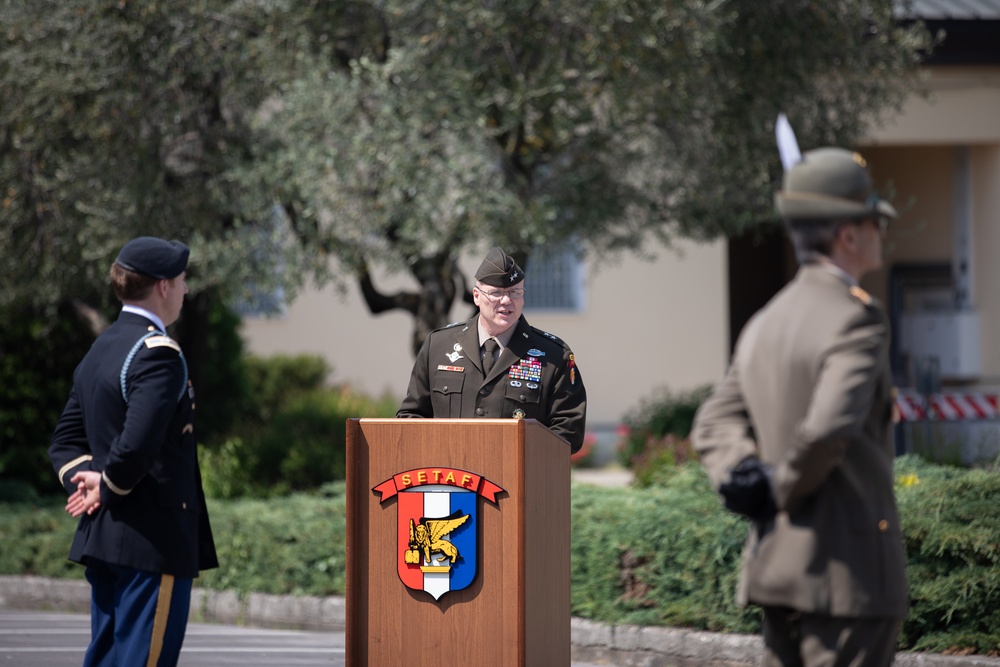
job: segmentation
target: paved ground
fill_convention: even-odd
[[[178,667],[221,667],[226,666],[257,667],[342,667],[345,663],[344,633],[287,631],[222,625],[190,624]],[[0,610],[0,665],[15,667],[78,667],[81,663],[90,633],[88,615],[10,610]]]
[[[178,667],[341,667],[345,665],[345,637],[343,632],[317,632],[291,631],[199,623],[189,625]],[[81,664],[90,633],[88,615],[0,609],[0,666],[23,667],[76,667]],[[600,666],[590,663],[574,662],[571,667],[615,667],[604,661]]]
[[[599,486],[626,486],[632,482],[633,476],[632,471],[616,466],[610,466],[598,469],[582,468],[570,470],[573,481],[581,483],[591,484]]]

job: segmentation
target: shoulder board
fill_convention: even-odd
[[[436,329],[432,330],[431,333],[448,330],[449,329],[465,325],[468,325],[468,321],[456,321],[458,322],[453,322]]]
[[[874,303],[874,298],[866,291],[857,285],[853,285],[848,289],[850,294],[864,305],[869,306]]]
[[[556,336],[550,333],[537,328],[533,326],[530,326],[530,329],[535,333],[546,338],[567,349],[570,349],[568,345],[563,340]]]
[[[161,336],[150,336],[144,340],[146,347],[150,349],[158,347],[169,347],[181,353],[180,345],[178,343],[168,336],[159,335]]]

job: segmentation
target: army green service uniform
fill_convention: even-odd
[[[500,354],[488,375],[484,374],[479,341],[477,315],[471,319],[431,332],[418,354],[411,376],[407,393],[397,413],[397,417],[450,418],[520,418],[535,419],[569,442],[573,453],[582,447],[585,431],[586,391],[572,352],[565,343],[553,335],[530,326],[522,315],[508,344]]]

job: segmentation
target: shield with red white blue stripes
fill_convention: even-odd
[[[437,601],[446,593],[467,588],[477,575],[478,495],[496,503],[496,494],[504,490],[475,473],[448,468],[421,468],[398,474],[372,489],[380,494],[382,503],[393,497],[397,497],[397,572],[402,583],[410,589],[426,591]]]

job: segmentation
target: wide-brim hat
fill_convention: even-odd
[[[859,154],[842,148],[826,147],[806,152],[800,161],[785,172],[782,189],[774,196],[777,213],[790,223],[862,218],[873,216],[895,219],[897,215],[896,208],[876,195],[865,159]]]

